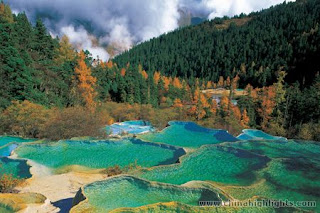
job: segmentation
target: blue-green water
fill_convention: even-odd
[[[26,144],[18,148],[16,151],[19,157],[33,160],[48,167],[56,169],[74,165],[78,165],[94,169],[98,169],[110,167],[115,165],[126,166],[131,163],[136,163],[141,166],[148,167],[166,164],[175,163],[181,155],[185,154],[184,150],[180,148],[176,148],[171,146],[155,144],[144,142],[138,139],[128,138],[129,139],[116,140],[94,141],[61,141],[54,143]]]
[[[171,125],[160,132],[156,133],[150,133],[142,135],[139,135],[139,138],[147,141],[168,144],[176,146],[185,147],[197,148],[203,145],[210,144],[215,144],[228,141],[229,142],[237,141],[237,139],[224,130],[218,130],[205,128],[198,125],[192,122],[186,122],[172,121],[168,124]]]
[[[275,136],[273,136],[264,132],[260,130],[250,129],[246,129],[242,131],[243,133],[236,137],[240,140],[286,140],[286,138]]]
[[[149,121],[137,120],[135,121],[127,121],[120,123],[116,123],[106,127],[107,132],[115,135],[128,134],[139,134],[147,132],[154,131],[154,129]]]
[[[147,181],[128,176],[120,176],[103,181],[95,182],[84,187],[84,191],[90,205],[91,205],[98,211],[105,212],[122,207],[138,207],[155,203],[175,201],[191,205],[198,206],[199,201],[203,201],[212,200],[219,201],[220,199],[215,192],[207,189],[203,189],[180,187],[174,185],[160,184],[153,184]]]
[[[30,170],[30,166],[28,165],[27,164],[26,160],[22,160],[10,159],[6,157],[1,157],[0,160],[0,176],[4,174],[11,174],[16,178],[29,178],[31,177]]]
[[[6,156],[10,156],[11,152],[15,149],[21,144],[29,142],[32,142],[36,140],[34,139],[25,139],[20,137],[4,136],[0,136],[0,158],[2,155],[2,157]]]
[[[175,184],[182,184],[193,180],[212,181],[236,185],[248,185],[256,181],[256,177],[254,171],[264,168],[269,161],[269,158],[256,155],[246,151],[218,145],[208,145],[201,148],[183,158],[180,164],[154,168],[143,172],[140,172],[136,175],[149,180]]]

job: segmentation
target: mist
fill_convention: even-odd
[[[7,1],[14,12],[25,12],[30,20],[34,23],[37,18],[41,17],[51,34],[61,36],[66,34],[69,38],[71,43],[78,49],[87,49],[92,53],[93,57],[107,60],[111,57],[124,51],[129,49],[134,45],[173,30],[179,27],[178,23],[181,16],[178,10],[186,10],[194,16],[198,16],[212,19],[216,17],[229,16],[242,13],[248,13],[266,8],[284,2],[281,0],[262,0],[258,1],[254,0],[120,0],[116,1],[108,0],[77,0],[79,1],[67,0],[12,0]]]

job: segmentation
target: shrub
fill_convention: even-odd
[[[16,178],[11,174],[2,174],[0,178],[0,193],[9,193],[13,192],[14,187],[21,184],[23,181],[23,180]]]
[[[45,127],[41,133],[40,136],[51,140],[68,139],[75,137],[91,136],[92,137],[102,137],[106,136],[106,131],[102,128],[107,125],[108,121],[110,120],[110,116],[104,111],[98,111],[92,112],[88,111],[85,107],[69,107],[71,108],[60,109],[56,109],[53,116],[45,123]]]
[[[33,137],[33,138],[37,137],[43,128],[46,121],[50,115],[50,111],[44,107],[26,100],[22,102],[20,101],[13,101],[11,105],[6,109],[2,113],[0,117],[2,125],[2,132],[8,134],[13,135],[17,135],[25,137]]]

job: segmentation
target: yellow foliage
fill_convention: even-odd
[[[182,85],[180,81],[176,76],[173,80],[173,86],[176,88],[181,89],[182,87]]]
[[[82,98],[83,102],[85,105],[91,112],[95,110],[96,106],[95,98],[97,94],[94,88],[97,79],[91,75],[91,69],[87,67],[85,60],[85,54],[82,50],[79,55],[78,64],[75,69],[75,75],[76,75],[74,80],[77,84],[77,88],[79,93]]]
[[[37,137],[39,133],[44,127],[44,125],[50,114],[49,110],[40,105],[31,102],[26,100],[22,102],[18,101],[13,101],[11,105],[2,113],[4,121],[2,122],[5,123],[5,128],[7,132],[14,135],[18,135],[26,137]]]
[[[57,57],[55,60],[57,63],[61,64],[67,61],[71,61],[75,59],[76,55],[76,53],[74,49],[71,44],[70,45],[69,39],[65,34],[61,39],[59,45],[59,47]]]
[[[149,78],[148,77],[148,75],[146,71],[144,70],[140,72],[142,73],[141,74],[144,78],[145,79]]]
[[[157,70],[154,74],[153,78],[156,85],[157,84],[158,84],[160,80],[161,76],[160,72],[157,72]]]
[[[184,107],[183,106],[183,105],[180,99],[178,98],[174,100],[174,102],[173,107],[178,108]]]

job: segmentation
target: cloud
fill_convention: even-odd
[[[284,2],[284,0],[180,0],[179,6],[182,7],[188,8],[192,11],[194,15],[206,16],[210,19],[217,17],[229,16],[233,16],[242,13],[249,13],[254,11],[258,11],[262,9],[268,8],[273,5],[279,4]],[[287,0],[287,2],[293,1],[295,0]]]
[[[80,49],[89,50],[93,57],[105,60],[109,58],[110,57],[109,55],[104,48],[100,47],[97,40],[96,42],[96,40],[95,36],[89,35],[87,31],[82,27],[80,27],[77,29],[70,25],[71,26],[62,27],[61,29],[61,33],[68,36],[69,39],[72,44],[78,49]]]
[[[243,12],[248,13],[255,10],[259,10],[281,2],[281,0],[175,0],[120,0],[116,1],[112,0],[31,0],[7,0],[14,11],[25,11],[30,20],[34,22],[39,15],[49,29],[51,34],[61,36],[65,34],[69,37],[71,42],[78,48],[87,48],[94,56],[99,55],[100,59],[107,60],[110,56],[106,50],[108,45],[115,47],[121,52],[130,48],[135,44],[152,38],[173,30],[177,28],[180,17],[179,9],[183,8],[189,11],[196,16],[212,18],[227,15],[231,16]]]

